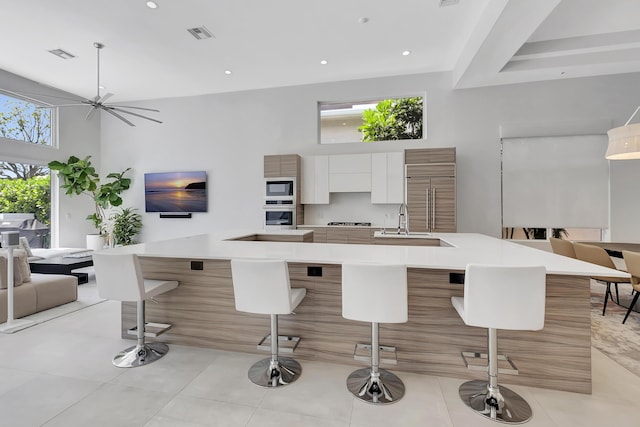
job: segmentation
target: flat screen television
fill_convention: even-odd
[[[207,179],[206,172],[202,171],[196,171],[192,172],[179,172],[147,173],[144,175],[145,185],[145,212],[178,213],[207,212],[207,192],[206,185]]]

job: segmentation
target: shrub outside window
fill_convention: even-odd
[[[413,97],[377,99],[353,102],[318,102],[320,121],[320,144],[408,140],[423,140],[424,124],[424,97],[420,96]]]

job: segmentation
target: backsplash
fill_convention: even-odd
[[[371,222],[372,226],[382,227],[386,224],[387,229],[397,227],[399,204],[371,204],[371,193],[330,193],[330,203],[327,205],[305,205],[305,224],[316,225],[323,225],[333,221],[360,221]]]

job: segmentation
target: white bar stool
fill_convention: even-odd
[[[170,350],[166,344],[157,342],[151,343],[145,343],[145,337],[156,337],[170,329],[171,325],[145,322],[145,301],[158,295],[175,289],[178,285],[178,281],[144,279],[142,274],[137,255],[133,254],[116,254],[105,252],[97,252],[92,254],[99,296],[106,299],[121,301],[137,301],[137,326],[129,330],[129,334],[137,335],[137,344],[122,351],[113,358],[113,364],[118,367],[126,368],[142,366],[153,362],[164,356]],[[146,332],[146,326],[152,327],[155,332]]]
[[[407,286],[407,274],[405,265],[347,264],[342,264],[342,314],[344,318],[357,321],[370,322],[372,326],[371,341],[371,367],[360,369],[351,373],[347,379],[347,388],[355,397],[365,402],[375,404],[387,404],[396,402],[403,397],[405,390],[403,382],[394,374],[386,370],[379,368],[380,358],[379,351],[391,347],[380,347],[378,323],[405,323],[408,319]]]
[[[477,380],[465,382],[459,388],[460,397],[466,405],[478,413],[492,420],[507,423],[522,423],[528,421],[532,415],[531,406],[520,396],[510,389],[498,386],[498,366],[497,329],[520,330],[541,330],[544,325],[546,285],[546,269],[542,266],[496,266],[471,264],[466,267],[464,290],[464,297],[451,297],[452,304],[466,325],[488,328],[488,382]]]
[[[279,357],[279,340],[299,342],[299,337],[278,336],[278,314],[291,314],[303,299],[306,294],[306,288],[291,288],[287,263],[282,260],[267,260],[233,259],[231,263],[232,277],[236,310],[249,313],[262,314],[269,314],[271,318],[271,334],[263,339],[261,343],[270,338],[271,346],[271,357],[258,361],[249,369],[248,376],[253,383],[265,387],[275,387],[289,384],[297,380],[302,370],[300,364],[292,358]]]

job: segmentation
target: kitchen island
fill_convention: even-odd
[[[451,305],[450,297],[463,295],[463,272],[468,263],[511,265],[544,265],[547,269],[547,288],[545,326],[542,331],[499,331],[499,353],[508,355],[519,369],[519,375],[503,375],[501,382],[584,393],[591,393],[590,275],[629,277],[624,273],[478,234],[432,234],[450,246],[357,245],[263,241],[226,240],[257,233],[237,232],[195,236],[116,248],[111,250],[139,254],[145,277],[178,280],[181,284],[175,290],[157,297],[159,304],[147,304],[147,319],[154,322],[172,323],[173,327],[163,338],[165,342],[245,352],[257,353],[256,344],[268,331],[268,317],[235,312],[229,259],[235,258],[283,259],[288,261],[292,287],[305,287],[308,293],[293,315],[280,316],[280,333],[303,337],[294,355],[300,360],[319,360],[344,364],[364,365],[353,360],[354,345],[370,340],[370,325],[343,319],[341,315],[341,263],[349,262],[398,263],[408,267],[409,320],[405,324],[380,324],[380,344],[397,347],[397,370],[468,379],[484,379],[486,374],[465,368],[460,351],[486,353],[486,330],[465,326]],[[122,303],[122,334],[135,323],[135,304]]]

